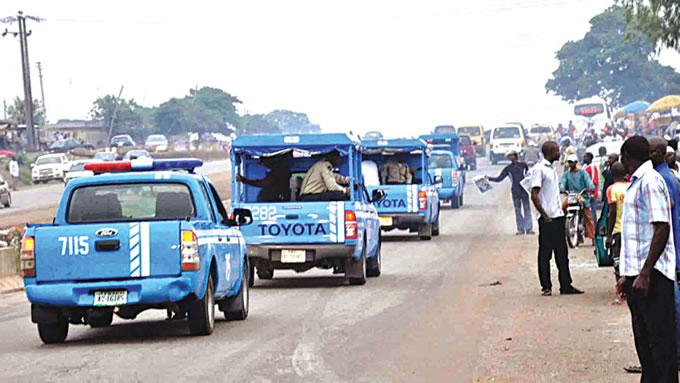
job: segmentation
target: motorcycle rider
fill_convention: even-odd
[[[581,193],[585,190],[592,193],[595,189],[595,186],[586,172],[578,166],[578,158],[574,153],[567,157],[568,170],[563,175],[560,184],[560,190],[567,193],[572,192],[577,193]],[[585,236],[593,240],[593,244],[595,235],[593,218],[591,212],[591,197],[590,193],[583,193],[582,196],[584,203],[585,231]],[[562,206],[564,211],[566,211],[568,201],[565,199]]]

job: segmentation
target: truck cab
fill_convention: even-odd
[[[30,224],[26,227],[21,253],[21,267],[33,322],[37,324],[40,337],[46,343],[63,342],[67,336],[69,324],[87,324],[93,327],[103,327],[111,324],[114,314],[123,319],[133,319],[146,309],[162,309],[175,318],[187,318],[191,335],[207,335],[213,332],[216,304],[228,319],[246,319],[249,307],[248,281],[249,263],[246,246],[239,227],[253,221],[248,210],[236,210],[229,216],[215,187],[208,178],[192,173],[203,164],[201,160],[158,160],[142,159],[127,162],[103,162],[84,165],[96,176],[74,179],[66,185],[52,224]]]
[[[469,168],[471,164],[467,164],[461,152],[459,136],[455,133],[451,134],[432,134],[419,136],[434,148],[430,158],[430,171],[432,175],[441,177],[441,182],[436,185],[440,200],[450,204],[452,208],[456,209],[463,205],[464,188],[466,181],[466,172]]]
[[[285,269],[303,272],[313,268],[332,269],[335,273],[344,274],[351,285],[363,285],[368,277],[378,277],[381,273],[381,240],[378,213],[372,202],[382,200],[381,192],[377,191],[369,195],[364,183],[361,166],[362,157],[359,142],[345,134],[301,134],[297,135],[267,135],[239,136],[232,143],[231,159],[233,179],[232,184],[232,207],[250,209],[253,213],[254,224],[242,229],[247,244],[250,258],[259,278],[263,280],[272,279],[276,269]],[[301,197],[301,187],[309,170],[333,152],[340,155],[339,166],[330,165],[333,172],[348,180],[348,194],[340,193],[339,198],[317,198],[311,201]],[[289,189],[272,193],[269,185],[262,185],[252,180],[265,180],[275,171],[287,181]]]
[[[367,141],[362,141],[363,164],[368,190],[384,190],[386,198],[376,202],[382,230],[389,231],[396,229],[407,230],[413,233],[417,233],[422,240],[429,240],[433,236],[439,235],[439,199],[435,185],[440,179],[429,172],[429,159],[431,147],[423,140],[415,138],[403,138],[398,139]],[[409,174],[406,179],[402,178],[398,180],[392,174],[396,164]]]

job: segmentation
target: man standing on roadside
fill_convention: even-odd
[[[602,172],[603,185],[602,192],[602,202],[607,204],[607,196],[606,194],[609,187],[615,182],[613,178],[611,168],[613,164],[619,161],[619,155],[616,153],[611,153],[609,155]]]
[[[525,162],[520,161],[517,152],[513,150],[508,152],[505,156],[512,162],[501,171],[500,176],[494,177],[485,176],[490,182],[500,182],[509,176],[512,184],[511,189],[511,193],[514,206],[517,230],[516,235],[534,234],[528,193],[522,188],[520,181],[527,175],[528,167]]]
[[[586,173],[590,178],[595,188],[591,193],[591,212],[592,218],[594,223],[597,223],[598,220],[597,215],[597,211],[602,207],[600,206],[599,191],[601,186],[600,179],[600,171],[599,166],[593,163],[593,157],[592,153],[585,153],[583,159],[585,167],[584,169]]]
[[[614,265],[615,277],[616,283],[620,278],[620,273],[619,269],[621,244],[621,227],[623,214],[624,200],[625,194],[628,188],[629,183],[625,181],[626,174],[626,170],[620,162],[615,162],[610,167],[613,180],[613,184],[606,190],[606,194],[609,206],[607,221],[607,238],[605,244],[610,250]]]
[[[616,289],[625,293],[631,314],[636,349],[642,368],[642,382],[653,382],[658,383],[669,382],[678,383],[676,324],[676,316],[674,300],[674,285],[676,277],[674,240],[671,228],[671,205],[669,192],[661,175],[655,171],[650,159],[650,145],[644,137],[636,136],[627,140],[621,148],[622,155],[621,160],[628,173],[632,174],[631,183],[625,195],[622,222],[622,235],[620,267],[621,278]]]
[[[16,191],[18,187],[19,177],[19,165],[15,157],[12,157],[10,161],[9,162],[8,167],[9,173],[12,179],[12,187],[14,191]]]
[[[550,275],[550,260],[554,252],[557,267],[561,294],[580,294],[584,292],[572,286],[572,281],[569,269],[568,251],[565,234],[565,219],[560,200],[559,180],[552,164],[560,158],[560,152],[559,145],[553,141],[548,141],[542,146],[543,160],[533,167],[527,181],[531,192],[531,199],[540,214],[539,223],[539,237],[538,272],[543,296],[552,296],[552,285]]]

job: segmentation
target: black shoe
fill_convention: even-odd
[[[583,294],[584,292],[572,286],[569,287],[565,289],[561,289],[560,292],[561,295],[574,295]]]
[[[641,374],[642,372],[642,367],[640,366],[627,366],[623,368],[626,372],[634,374]]]
[[[533,235],[536,233],[532,230],[530,230],[525,233],[528,235]]]
[[[520,231],[517,231],[515,235],[518,236],[524,235],[524,232]]]
[[[551,296],[552,294],[551,290],[549,289],[543,289],[542,292],[541,296]]]

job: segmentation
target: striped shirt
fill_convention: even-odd
[[[671,209],[670,196],[664,180],[659,173],[655,171],[651,161],[647,161],[639,167],[633,175],[625,195],[622,222],[622,239],[620,261],[620,271],[622,276],[638,276],[648,256],[654,232],[653,223],[671,223]],[[671,229],[664,251],[654,267],[669,279],[675,280],[675,251],[673,233]]]

